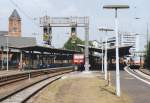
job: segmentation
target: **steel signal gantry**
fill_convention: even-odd
[[[50,31],[45,32],[46,36],[46,39],[43,41],[49,42],[46,44],[50,45],[49,44],[51,45],[52,40],[52,27],[71,27],[71,30],[75,30],[70,33],[76,33],[76,28],[79,27],[85,28],[85,52],[84,50],[85,56],[85,71],[89,71],[89,66],[90,68],[89,61],[89,51],[88,47],[89,43],[89,17],[53,17],[45,16],[40,18],[40,23],[41,27],[45,28],[49,28]],[[73,35],[77,35],[75,34],[70,34]]]

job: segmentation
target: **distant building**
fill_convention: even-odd
[[[8,31],[0,31],[0,47],[4,47],[5,50],[6,48],[6,43],[7,45],[6,38],[7,38],[6,35],[8,35],[8,46],[11,47],[20,47],[33,46],[37,45],[36,40],[35,38],[31,37],[21,37],[21,18],[18,13],[16,9],[14,9],[14,10],[10,16],[9,19],[9,24]]]
[[[127,32],[119,32],[119,44],[122,46],[133,46],[130,50],[132,51],[136,51],[136,35],[138,34]]]
[[[116,38],[114,37],[110,37],[112,38],[108,38],[108,47],[110,47],[115,46]]]
[[[36,40],[35,38],[31,37],[8,37],[8,44],[9,47],[14,47],[18,48],[23,47],[33,46],[37,45]],[[2,46],[6,49],[7,40],[6,39],[7,37],[5,36],[1,36],[0,39],[0,48]]]
[[[0,31],[0,36],[10,35],[8,36],[13,37],[21,37],[21,18],[18,13],[16,9],[14,9],[14,10],[10,16],[9,19],[9,26],[8,24],[9,28],[8,26],[8,31]]]
[[[100,42],[96,41],[98,40],[93,40],[92,42],[91,40],[92,47],[96,48],[100,48]],[[99,56],[100,54],[101,53],[95,52],[94,51],[94,55]]]
[[[8,31],[0,31],[0,36],[3,36],[8,35]]]
[[[12,12],[12,13],[9,18],[9,28],[8,35],[11,36],[17,37],[21,37],[21,19],[16,9]]]
[[[137,43],[138,45],[137,40],[137,34],[128,32],[119,32],[119,39],[118,37],[119,41],[119,46],[133,46],[131,49],[134,51],[138,50],[137,49]],[[115,46],[115,42],[116,38],[114,37],[110,37],[112,38],[108,38],[109,46]]]
[[[94,41],[91,41],[93,47],[95,48],[99,48],[100,47],[100,43],[96,40],[92,40]]]

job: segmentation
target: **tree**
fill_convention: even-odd
[[[149,42],[148,48],[147,48],[145,57],[144,66],[148,69],[150,69],[150,44]]]
[[[81,51],[81,48],[77,46],[79,44],[84,45],[84,41],[83,41],[75,35],[73,35],[73,37],[72,35],[64,45],[64,48],[70,50],[74,50]]]

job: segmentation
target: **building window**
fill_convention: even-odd
[[[12,31],[15,32],[17,31],[17,28],[15,26]]]

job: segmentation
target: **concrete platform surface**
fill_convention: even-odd
[[[18,74],[32,72],[37,71],[48,70],[52,69],[65,68],[72,68],[74,66],[69,66],[67,67],[59,67],[53,68],[39,69],[29,70],[25,70],[11,69],[7,70],[9,71],[5,70],[0,70],[0,77],[5,76]]]
[[[112,87],[107,85],[107,83],[103,78],[104,76],[98,72],[94,71],[96,72],[83,73],[85,72],[76,72],[68,74],[62,77],[62,78],[55,82],[51,84],[45,88],[37,94],[31,99],[26,103],[132,103],[132,100],[126,95],[122,95],[121,97],[117,97],[115,94],[115,89]]]
[[[26,71],[14,70],[7,70],[9,71],[5,70],[1,70],[0,73],[0,77],[3,76],[13,75],[23,73],[28,71]]]

